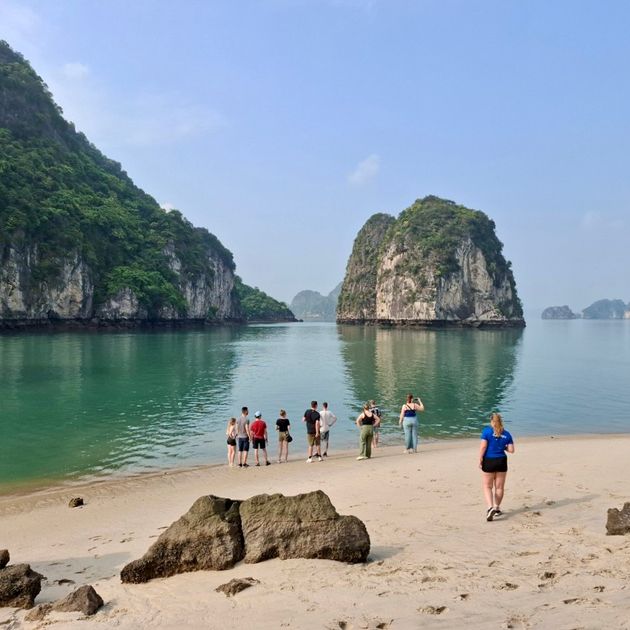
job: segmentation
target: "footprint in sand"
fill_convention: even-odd
[[[531,627],[526,616],[519,615],[515,615],[507,619],[504,627],[507,629],[522,629]]]
[[[448,580],[447,579],[441,576],[426,576],[421,579],[421,583],[441,582],[445,582]]]
[[[461,593],[457,595],[457,599],[461,601],[465,601],[469,599],[470,595],[469,593]]]
[[[427,606],[425,607],[421,607],[417,609],[420,613],[435,615],[440,615],[449,610],[446,606]]]
[[[499,590],[514,590],[520,587],[519,586],[519,585],[507,582],[501,584],[496,587],[495,588]]]

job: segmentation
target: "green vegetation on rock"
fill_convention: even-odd
[[[34,283],[54,283],[67,259],[75,253],[89,267],[94,287],[95,307],[125,287],[131,288],[151,315],[167,304],[185,316],[186,304],[178,285],[178,277],[169,264],[168,248],[181,264],[180,274],[189,277],[214,273],[209,253],[221,259],[229,268],[234,269],[232,254],[207,230],[193,227],[178,211],[164,212],[154,199],[135,186],[119,164],[103,156],[72,124],[65,121],[43,82],[21,55],[11,50],[7,43],[0,41],[0,253],[10,244],[14,249],[30,248],[38,253],[30,269]]]
[[[236,276],[235,285],[235,291],[239,299],[243,315],[246,321],[254,322],[275,321],[295,321],[295,316],[285,303],[276,300],[256,287],[252,287],[244,284],[239,276]]]
[[[347,267],[337,311],[338,321],[421,323],[428,324],[432,322],[498,325],[523,325],[523,309],[518,297],[510,262],[502,254],[503,245],[496,235],[494,222],[484,213],[435,196],[428,196],[417,201],[396,218],[381,214],[371,217],[357,235]]]
[[[383,242],[390,229],[395,225],[396,219],[390,215],[383,213],[378,213],[371,216],[359,232],[354,242],[352,253],[348,262],[345,276],[337,303],[337,315],[343,318],[356,319],[350,314],[357,314],[359,319],[369,318],[369,313],[374,312],[376,299],[376,284],[378,269],[379,257]]]

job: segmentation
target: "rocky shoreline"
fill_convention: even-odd
[[[144,319],[108,320],[94,318],[92,319],[0,319],[0,334],[22,332],[40,332],[44,333],[63,332],[84,332],[130,330],[202,329],[207,327],[232,326],[266,323],[293,323],[299,321],[294,319],[261,320],[227,319],[223,320],[181,319],[148,320]]]
[[[361,325],[387,327],[403,328],[407,327],[416,328],[453,329],[502,329],[523,328],[527,325],[524,319],[512,319],[503,321],[494,319],[492,320],[427,320],[407,319],[403,320],[385,319],[344,319],[337,319],[337,324],[352,325]]]

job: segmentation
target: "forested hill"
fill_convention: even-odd
[[[117,163],[107,158],[65,119],[42,80],[23,57],[0,40],[0,274],[0,323],[45,323],[52,320],[98,321],[197,320],[243,320],[243,315],[235,285],[233,256],[212,233],[194,226],[177,211],[165,212],[151,196],[139,189]]]

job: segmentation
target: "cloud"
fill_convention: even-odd
[[[347,177],[349,183],[354,186],[361,186],[365,184],[376,177],[380,169],[380,157],[376,154],[372,154],[360,162],[359,162],[355,168]]]
[[[76,62],[65,63],[62,69],[62,72],[65,77],[69,79],[81,79],[85,77],[89,74],[89,68],[85,65],[81,63]]]
[[[175,205],[169,202],[164,202],[160,204],[160,206],[165,212],[169,212],[175,209],[176,207]]]

